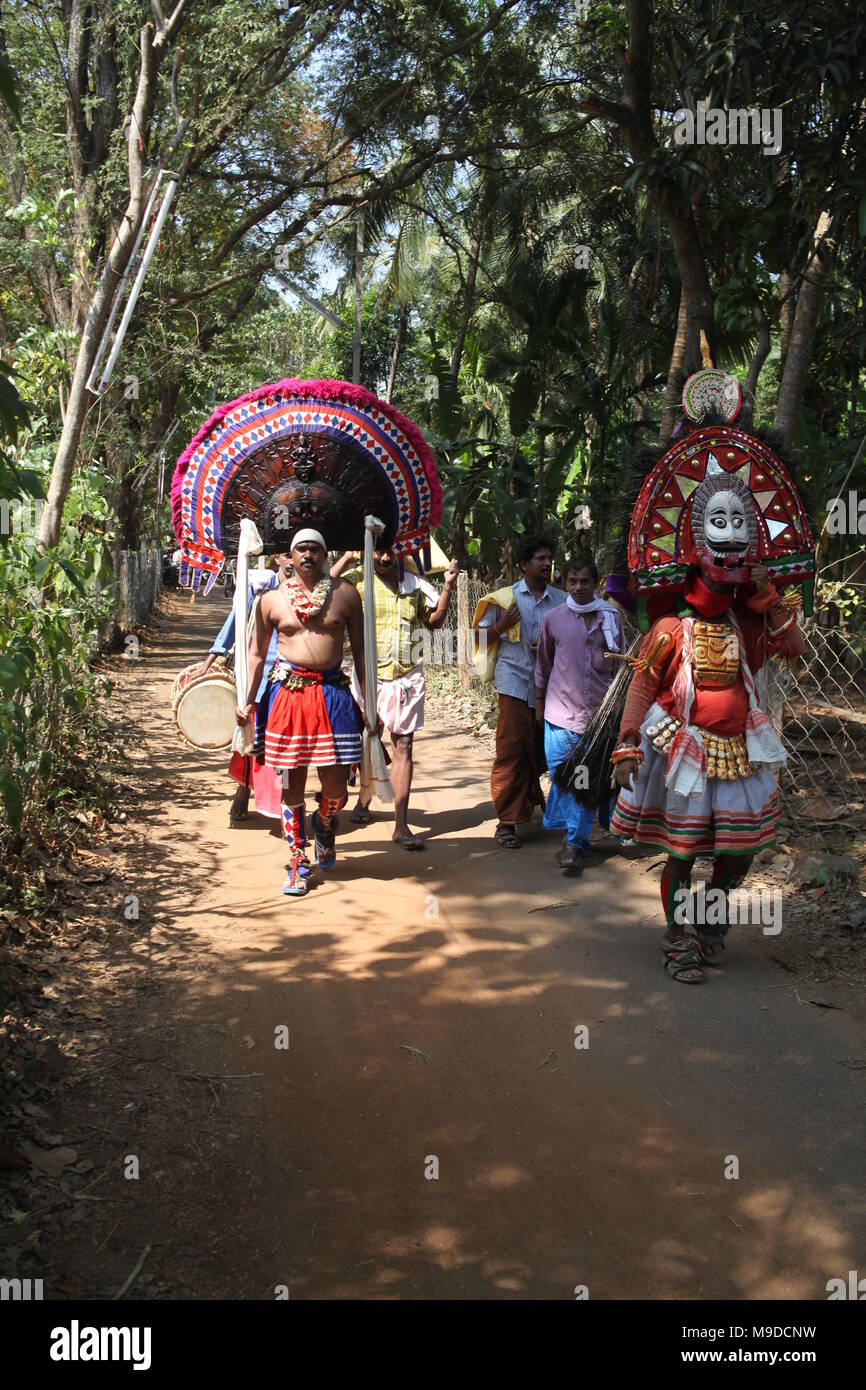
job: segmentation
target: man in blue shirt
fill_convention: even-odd
[[[251,786],[256,795],[256,811],[272,818],[280,819],[280,779],[261,763],[257,722],[256,747],[252,756],[233,754],[228,771],[239,783],[229,813],[231,824],[245,820],[248,813]],[[233,607],[213,644],[206,659],[197,670],[197,674],[204,674],[209,670],[217,655],[224,655],[235,647],[235,617]],[[251,571],[248,592],[248,612],[252,613],[256,596],[279,585],[279,571]],[[278,654],[278,636],[276,629],[272,635],[256,700],[258,706],[267,690],[271,670]],[[278,565],[284,557],[276,556]],[[274,787],[264,785],[265,780]]]
[[[498,699],[496,750],[491,776],[491,793],[498,820],[494,838],[501,847],[512,849],[522,847],[515,826],[531,821],[533,806],[545,806],[538,773],[544,767],[540,728],[535,727],[535,668],[538,637],[544,617],[567,600],[565,591],[550,586],[555,542],[546,536],[533,536],[523,541],[516,556],[523,577],[513,586],[513,603],[505,610],[493,605],[487,609],[476,630],[486,629],[499,640],[494,676]],[[520,640],[512,642],[506,634],[519,622]]]

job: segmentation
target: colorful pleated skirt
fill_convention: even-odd
[[[326,671],[314,671],[294,666],[285,683],[272,683],[264,731],[264,762],[280,772],[298,767],[338,765],[350,766],[360,762],[362,718],[341,669],[338,665]],[[293,676],[305,681],[299,688],[292,688]]]
[[[705,792],[699,797],[687,797],[670,791],[665,784],[667,753],[654,748],[644,735],[641,742],[645,761],[633,778],[633,790],[620,790],[610,827],[613,834],[666,852],[676,858],[689,859],[697,855],[753,854],[774,842],[778,815],[778,791],[774,773],[763,769],[749,776],[730,781],[717,778],[707,778]]]

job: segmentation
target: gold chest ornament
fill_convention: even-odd
[[[693,660],[695,684],[703,688],[727,688],[735,683],[740,669],[738,640],[736,632],[727,624],[695,620],[693,632]]]

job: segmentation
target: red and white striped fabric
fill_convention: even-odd
[[[282,684],[271,701],[264,743],[264,760],[267,765],[283,772],[298,767],[339,765],[350,766],[361,761],[361,716],[340,669],[336,667],[326,672],[293,669],[316,682],[294,690]]]
[[[633,789],[620,791],[610,828],[613,834],[665,852],[674,857],[688,860],[699,854],[717,855],[728,854],[751,855],[774,842],[778,815],[778,791],[772,771],[761,769],[746,777],[730,781],[716,778],[705,779],[703,792],[698,795],[682,796],[666,787],[665,754],[654,748],[644,734],[642,742],[645,760],[638,772]]]

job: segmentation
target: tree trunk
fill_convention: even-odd
[[[133,485],[132,467],[133,451],[131,441],[116,449],[106,450],[106,460],[110,465],[112,453],[114,457],[114,472],[117,482],[117,490],[115,511],[116,519],[117,547],[118,551],[139,549],[143,495],[143,489],[136,489]]]
[[[716,363],[716,331],[714,313],[714,300],[696,221],[691,209],[686,216],[670,207],[671,198],[665,197],[660,201],[669,226],[681,282],[682,299],[686,314],[684,355],[682,365],[687,374],[699,370],[702,364],[700,336],[702,329],[706,336],[713,362]]]
[[[40,545],[44,548],[54,547],[59,539],[63,510],[70,486],[82,429],[90,402],[86,386],[116,285],[131,250],[137,226],[130,218],[134,202],[143,203],[143,198],[130,200],[125,218],[112,248],[112,253],[100,279],[86,322],[75,364],[61,437],[53,465],[48,494],[43,511],[40,532]]]
[[[823,210],[817,223],[813,239],[813,248],[801,282],[787,356],[780,386],[774,425],[780,432],[785,447],[791,447],[807,379],[816,327],[825,291],[825,281],[833,256],[836,242],[830,237],[831,215]]]
[[[665,184],[655,187],[648,182],[647,190],[664,215],[671,238],[681,283],[682,301],[685,306],[685,340],[683,365],[688,373],[701,368],[700,334],[704,330],[714,363],[716,358],[716,330],[714,314],[714,300],[694,209],[689,205],[683,206],[682,195],[670,191]],[[629,46],[623,80],[623,98],[625,113],[622,126],[631,157],[637,165],[646,161],[657,149],[651,109],[652,69],[652,7],[649,0],[628,0]]]
[[[546,458],[545,453],[546,436],[543,427],[539,431],[538,458],[538,526],[539,534],[543,534],[545,530],[545,493],[544,489]],[[544,418],[546,402],[546,390],[542,389],[540,401],[539,414],[541,422]]]
[[[629,339],[633,339],[638,313],[638,297],[644,298],[647,276],[647,267],[645,258],[641,255],[634,263],[629,276],[629,290],[626,317],[627,332]],[[633,373],[635,386],[634,403],[635,419],[642,420],[646,409],[646,394],[641,390],[647,369],[647,355],[644,351],[635,358]]]
[[[82,430],[90,402],[86,386],[114,294],[131,252],[148,193],[143,165],[145,133],[149,130],[155,97],[159,68],[168,43],[179,26],[185,0],[179,0],[169,21],[163,20],[155,34],[152,23],[145,24],[141,31],[141,55],[137,88],[129,122],[128,161],[129,201],[88,311],[74,368],[65,418],[41,520],[39,543],[42,548],[53,548],[59,541],[63,510],[70,486]]]
[[[758,341],[755,352],[750,362],[744,384],[741,421],[747,427],[751,426],[753,419],[757,388],[760,372],[771,348],[770,325],[761,305],[757,303],[753,307],[753,314],[759,327]]]
[[[515,563],[512,543],[510,538],[506,533],[500,549],[500,572],[506,582],[511,583],[514,572]],[[517,499],[517,490],[514,477],[514,468],[519,451],[519,443],[515,440],[512,445],[509,458],[505,482],[506,491],[512,498]]]
[[[669,367],[658,442],[659,447],[665,450],[668,446],[681,411],[681,397],[680,380],[685,359],[686,344],[687,314],[684,294],[681,290],[675,339]]]
[[[457,560],[461,570],[467,570],[469,562],[466,534],[466,521],[464,513],[455,511],[450,528],[449,548],[451,556]]]
[[[780,298],[780,373],[784,372],[794,319],[796,304],[792,278],[787,271],[782,271],[779,278],[778,287]]]
[[[391,403],[393,390],[400,356],[408,322],[409,310],[408,301],[401,304],[394,347],[388,375],[385,398],[387,403]]]
[[[482,221],[482,212],[479,206],[472,236],[469,264],[465,281],[461,314],[450,366],[450,378],[452,385],[456,388],[466,337],[473,309],[477,273],[480,256]]]

